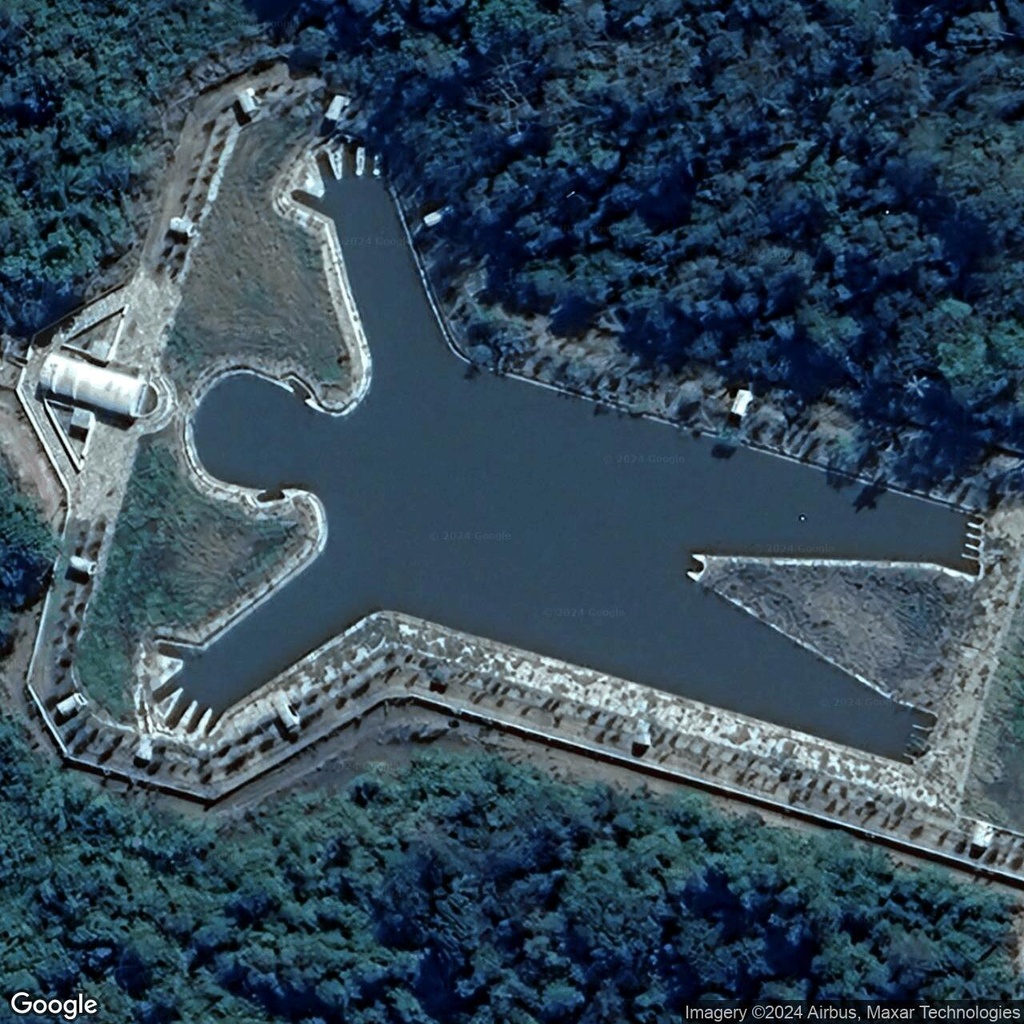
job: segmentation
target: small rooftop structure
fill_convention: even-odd
[[[38,382],[43,391],[78,406],[84,406],[123,417],[134,419],[148,412],[154,394],[151,385],[145,380],[123,372],[116,371],[57,353],[51,353],[44,361]]]
[[[256,97],[254,88],[249,87],[236,94],[236,108],[240,118],[244,122],[250,122],[257,112],[260,106],[259,101]]]
[[[295,713],[283,692],[277,691],[272,695],[271,702],[284,729],[288,736],[293,737],[297,736],[300,730],[301,724],[300,718]]]
[[[644,755],[650,747],[652,742],[652,736],[650,723],[646,720],[641,719],[637,722],[635,731],[632,742],[631,751],[634,757],[639,757]]]
[[[87,706],[87,699],[80,693],[76,691],[69,696],[58,702],[55,707],[56,712],[59,717],[66,720],[78,713],[78,711]]]
[[[187,241],[194,237],[196,230],[194,222],[189,217],[178,216],[170,219],[169,224],[169,232],[179,239]]]
[[[332,99],[325,115],[326,120],[336,122],[341,119],[344,112],[351,104],[351,98],[343,95],[335,95]]]
[[[154,756],[154,747],[152,735],[147,732],[141,732],[139,736],[139,741],[134,756],[135,763],[141,767],[150,763]]]
[[[753,393],[748,389],[739,389],[736,394],[730,411],[730,415],[740,419],[744,418],[753,399]]]
[[[85,582],[93,578],[96,571],[96,563],[89,559],[79,555],[75,555],[69,559],[68,568],[68,576],[75,579]]]
[[[975,820],[971,835],[969,854],[972,858],[978,858],[987,851],[995,837],[996,827],[990,823]]]
[[[707,558],[705,555],[693,553],[692,559],[696,567],[691,569],[687,572],[687,576],[692,580],[696,582],[700,582],[707,568]]]

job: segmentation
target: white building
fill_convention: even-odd
[[[731,409],[731,415],[739,419],[743,419],[747,415],[748,409],[753,399],[753,395],[751,391],[747,389],[739,389],[736,394]]]
[[[336,95],[332,99],[329,105],[325,116],[326,120],[333,122],[338,122],[351,103],[351,99],[343,95]]]
[[[120,416],[135,419],[149,411],[155,397],[152,387],[146,380],[121,372],[98,366],[57,353],[52,353],[44,360],[39,379],[40,387],[51,395],[76,405],[89,407]]]
[[[69,563],[69,575],[83,582],[93,578],[96,571],[96,562],[80,555],[75,555],[70,558]]]
[[[196,230],[195,224],[190,218],[182,216],[178,216],[170,219],[169,224],[169,230],[172,235],[184,241],[190,240],[195,236]]]
[[[64,719],[69,718],[78,713],[78,711],[87,706],[88,702],[82,694],[77,691],[57,703],[55,709],[58,716]]]
[[[287,697],[282,691],[275,691],[271,698],[271,702],[286,733],[293,737],[299,733],[301,726],[301,720],[295,713],[288,701]]]
[[[259,108],[259,101],[256,97],[254,88],[250,87],[243,90],[236,94],[236,105],[241,119],[245,122],[251,121],[256,114]]]

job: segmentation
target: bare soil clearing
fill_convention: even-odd
[[[992,653],[997,657],[996,666],[988,685],[972,748],[972,756],[964,797],[965,810],[977,817],[1024,832],[1024,607],[1021,602],[1022,592],[1018,585],[1007,608],[989,609],[989,614],[997,616],[1005,622],[1003,637]],[[1004,536],[994,554],[998,556],[1008,550],[1011,558],[1018,557],[1024,535],[1024,508],[1004,510],[999,516]],[[982,645],[981,623],[975,622],[967,632],[967,644]]]
[[[1018,594],[1018,602],[1010,630],[1010,635],[999,659],[999,663],[990,688],[976,743],[967,800],[977,815],[1024,832],[1024,608],[1020,606]]]

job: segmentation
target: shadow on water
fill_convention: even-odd
[[[194,425],[199,456],[214,476],[266,492],[297,483],[316,493],[326,505],[330,534],[325,552],[315,563],[207,651],[190,655],[180,681],[189,696],[220,711],[371,610],[392,609],[891,756],[901,756],[920,716],[886,700],[685,578],[694,551],[916,559],[959,565],[964,522],[946,509],[894,494],[872,495],[873,507],[828,484],[825,473],[739,447],[725,459],[717,444],[641,418],[594,414],[594,405],[486,372],[473,374],[449,352],[429,307],[388,194],[369,177],[329,184],[322,208],[335,220],[373,358],[372,386],[359,408],[343,419],[317,414],[294,394],[253,377],[233,377],[217,385],[203,402]]]

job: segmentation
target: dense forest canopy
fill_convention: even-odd
[[[0,802],[5,823],[5,856],[0,867],[0,977],[4,991],[87,992],[103,1006],[104,1019],[124,1021],[321,1021],[510,1024],[678,1021],[682,1005],[702,997],[890,998],[997,997],[1018,994],[1009,947],[1011,905],[991,889],[955,884],[940,872],[912,872],[841,837],[771,829],[753,817],[724,817],[693,796],[658,797],[595,785],[571,786],[496,759],[453,755],[429,757],[395,773],[369,772],[336,793],[296,796],[218,827],[146,811],[133,796],[110,798],[76,775],[64,774],[28,752],[14,725],[0,722]]]
[[[29,334],[70,310],[80,301],[84,284],[103,264],[120,255],[131,242],[143,214],[130,206],[151,166],[142,143],[159,133],[169,88],[186,69],[217,46],[236,41],[254,30],[240,3],[229,0],[199,3],[180,0],[20,0],[0,5],[0,330]]]
[[[829,388],[844,388],[867,416],[932,424],[922,443],[966,463],[983,445],[1017,431],[1024,362],[1024,326],[1014,273],[1022,232],[1016,212],[1024,96],[1018,51],[1024,11],[1020,4],[872,2],[698,4],[617,0],[587,4],[544,0],[307,0],[276,29],[297,69],[322,71],[361,96],[360,128],[410,200],[452,207],[430,256],[447,281],[483,265],[491,314],[473,327],[498,356],[525,343],[503,326],[503,311],[546,314],[555,332],[579,333],[605,316],[629,351],[670,372],[694,361],[777,388],[799,407]],[[839,837],[769,829],[754,818],[725,818],[699,800],[566,785],[489,758],[431,758],[395,775],[372,771],[338,792],[290,798],[236,821],[204,822],[144,809],[138,795],[112,797],[30,752],[18,726],[0,720],[0,809],[5,826],[0,873],[0,974],[5,992],[90,993],[110,1020],[168,1021],[569,1022],[678,1020],[680,1006],[701,997],[1021,997],[1009,951],[1012,906],[992,890],[954,884],[941,872],[912,873]],[[167,88],[192,60],[253,30],[236,2],[23,0],[0,8],[0,329],[27,334],[74,305],[89,275],[125,249],[138,225],[134,209]],[[37,516],[0,476],[0,615],[38,597],[54,549]]]
[[[857,417],[877,425],[915,423],[928,429],[908,433],[900,474],[911,483],[964,471],[993,443],[1020,447],[1024,390],[1024,302],[1017,284],[1024,234],[1018,192],[1024,184],[1024,5],[976,0],[942,0],[926,5],[900,0],[760,0],[723,4],[669,0],[304,0],[280,34],[294,42],[294,65],[326,72],[364,103],[355,130],[386,155],[389,172],[408,199],[452,212],[434,231],[430,256],[439,280],[458,285],[468,269],[485,268],[484,312],[470,329],[498,361],[531,345],[507,314],[543,315],[555,332],[574,336],[599,323],[645,363],[671,372],[696,363],[775,391],[792,415],[826,393],[840,392]],[[849,453],[851,464],[871,467],[870,445],[893,435],[877,428]],[[1020,487],[1018,475],[998,486]]]
[[[18,492],[10,476],[0,460],[0,656],[8,653],[13,640],[12,630],[13,614],[27,608],[42,596],[56,550],[55,540],[42,520],[38,509],[31,500]]]
[[[976,0],[945,0],[925,5],[899,0],[755,0],[728,4],[627,0],[261,0],[253,5],[298,72],[322,73],[360,98],[359,133],[387,158],[389,173],[407,199],[423,208],[447,205],[451,212],[433,233],[428,253],[436,280],[458,288],[473,268],[486,275],[468,336],[499,365],[532,345],[515,316],[538,316],[557,334],[578,335],[599,325],[645,364],[667,374],[696,365],[773,392],[791,419],[824,394],[836,396],[866,427],[841,456],[845,468],[873,469],[873,447],[894,444],[901,481],[913,485],[962,474],[996,446],[1021,447],[1024,392],[1024,305],[1016,283],[1023,236],[1016,204],[1024,173],[1023,6]],[[175,78],[206,51],[256,30],[238,0],[217,3],[27,0],[0,10],[0,328],[28,334],[75,303],[89,274],[125,250],[142,214],[131,205],[148,170],[144,147],[158,132],[164,98]],[[1024,486],[1016,469],[992,483],[995,493]]]

